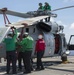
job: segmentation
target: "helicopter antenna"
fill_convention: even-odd
[[[74,6],[74,5],[70,6],[65,7],[52,10],[51,11],[51,12],[60,10],[69,8],[73,8]]]

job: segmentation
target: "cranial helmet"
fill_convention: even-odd
[[[42,5],[42,3],[39,3],[39,5]]]
[[[48,4],[46,1],[45,4]]]
[[[25,36],[29,36],[27,35],[30,33],[26,32],[24,34]]]
[[[37,37],[40,39],[44,38],[43,37],[41,34]]]
[[[28,35],[28,32],[23,33],[26,35]]]

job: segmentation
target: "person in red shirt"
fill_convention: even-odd
[[[36,70],[44,70],[44,67],[42,63],[42,60],[41,60],[44,54],[45,48],[45,42],[41,33],[38,37],[38,39],[36,43],[35,50],[35,51],[37,54],[37,66]]]

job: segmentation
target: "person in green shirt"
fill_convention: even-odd
[[[45,10],[50,10],[51,12],[51,5],[50,7],[49,3],[45,2],[44,9]]]
[[[43,3],[39,3],[39,7],[38,10],[44,10],[44,8],[42,4]]]
[[[37,4],[39,5],[37,12],[37,16],[39,16],[43,15],[44,7],[42,3]],[[43,21],[42,19],[41,21]]]
[[[50,7],[49,3],[45,2],[44,9],[44,10],[47,14],[48,11],[51,11],[51,5]],[[50,17],[44,19],[46,20],[44,21],[49,22],[50,21]]]
[[[22,49],[23,55],[23,60],[25,69],[24,73],[31,73],[31,56],[33,48],[33,41],[34,41],[32,37],[30,36],[29,35],[26,31],[23,36],[23,39],[20,43],[21,46],[22,44],[23,51]]]
[[[4,40],[4,42],[6,46],[6,51],[7,65],[7,70],[6,71],[8,75],[10,71],[10,63],[12,63],[12,73],[15,74],[16,74],[16,51],[15,47],[16,49],[16,44],[17,32],[16,28],[12,27],[11,30],[15,29],[13,30],[15,31],[10,31],[7,35],[7,36]]]

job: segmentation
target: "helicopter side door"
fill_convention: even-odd
[[[55,37],[55,49],[54,53],[57,54],[58,54],[58,53],[60,49],[60,35],[56,34],[54,35]]]
[[[71,35],[69,40],[68,47],[69,50],[74,50],[74,35]]]

